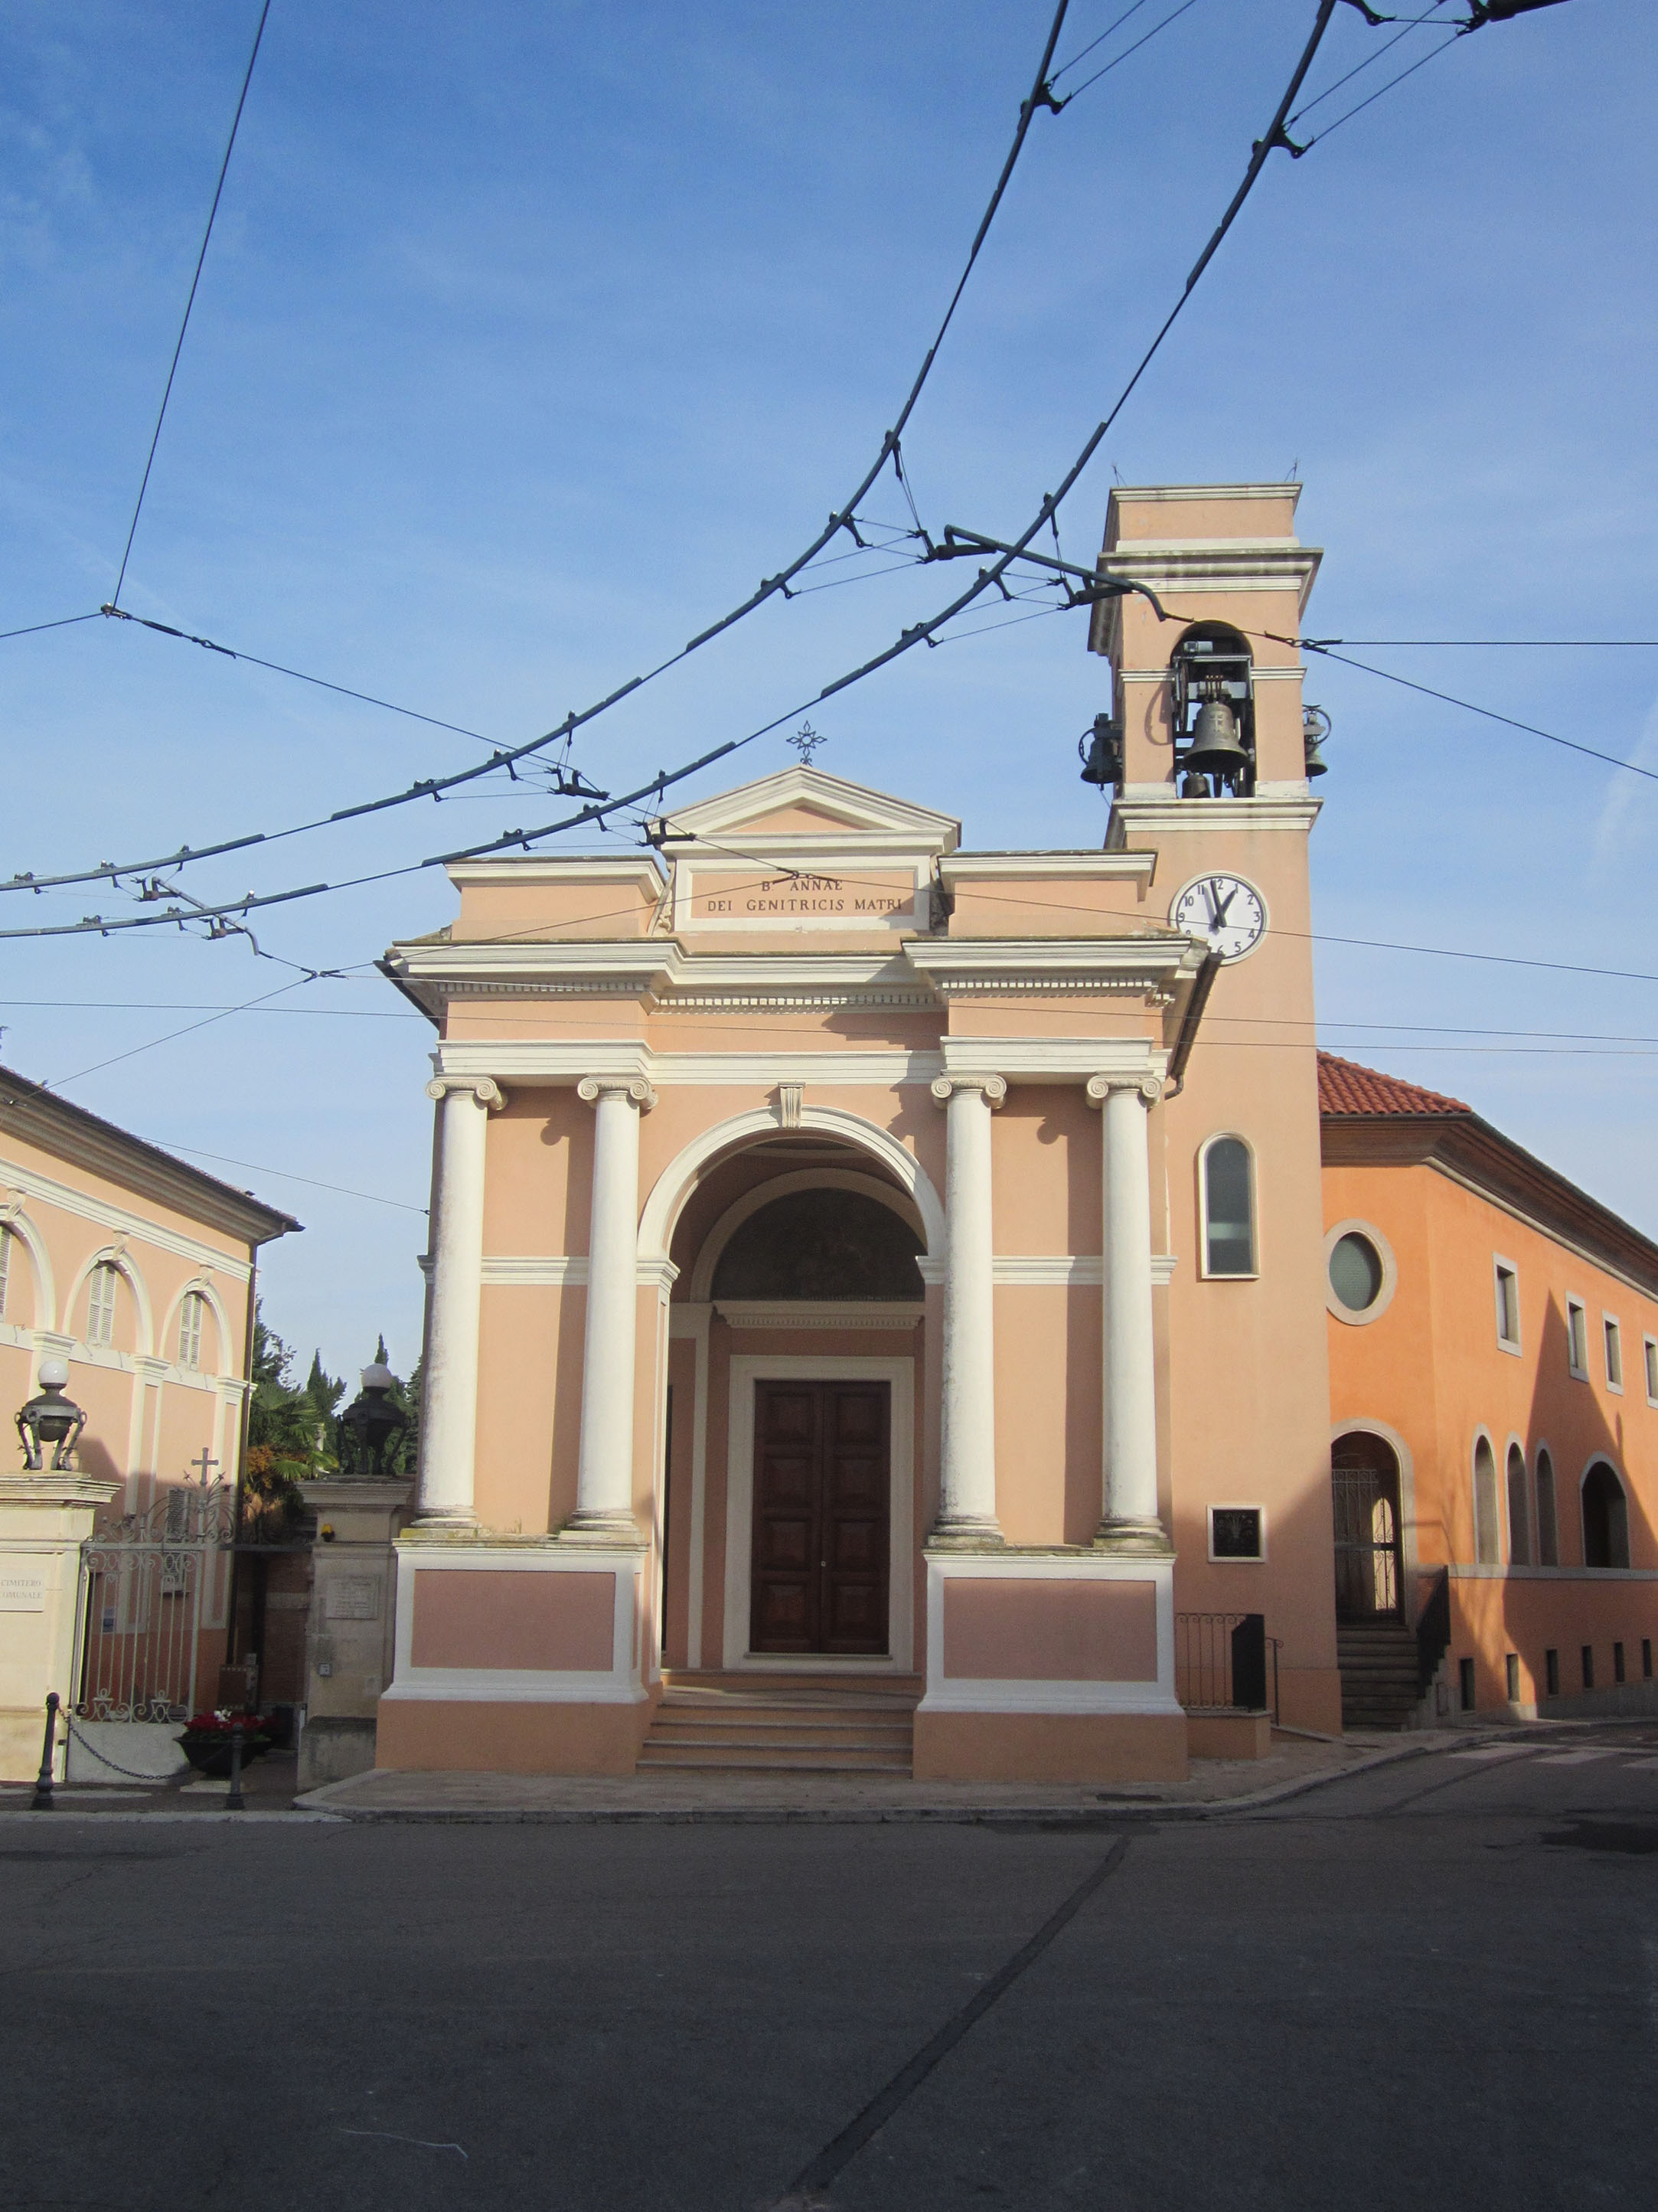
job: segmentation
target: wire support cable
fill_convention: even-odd
[[[0,930],[0,939],[128,931],[202,919],[242,917],[258,908],[350,889],[531,843],[596,821],[671,787],[763,737],[811,708],[855,685],[918,646],[938,644],[938,633],[993,587],[1008,596],[1002,579],[1016,560],[1025,559],[1048,571],[1072,572],[1072,565],[1028,552],[1077,483],[1142,379],[1235,222],[1273,149],[1286,147],[1283,125],[1327,31],[1339,0],[1319,0],[1314,27],[1266,133],[1254,143],[1245,175],[1171,308],[1110,409],[1018,539],[1005,545],[969,586],[935,615],[908,628],[887,647],[743,738],[732,739],[614,799],[608,797],[535,830],[513,830],[489,841],[333,885],[324,883],[246,898],[186,915],[175,908],[155,915],[125,917],[87,916],[78,922]],[[490,760],[448,778],[424,780],[404,793],[337,811],[318,822],[182,853],[161,861],[118,866],[109,862],[85,873],[54,878],[17,877],[0,890],[45,888],[140,873],[143,869],[239,850],[431,795],[509,764],[550,739],[546,738],[495,755]],[[1158,604],[1146,587],[1127,580],[1100,580],[1090,571],[1074,571],[1090,579],[1089,597],[1139,592]],[[556,737],[639,688],[645,678],[634,678],[581,717],[573,715],[549,738]],[[1066,10],[1057,11],[1044,58],[1044,70]],[[929,557],[955,558],[975,548],[959,543]]]
[[[26,625],[0,633],[0,641],[76,624],[96,618],[102,610],[95,610],[72,617]]]
[[[130,863],[103,863],[93,868],[47,876],[22,872],[0,885],[0,890],[43,889],[107,880],[158,866],[175,866],[299,835],[426,797],[438,799],[444,793],[502,766],[510,772],[517,763],[556,743],[568,742],[577,729],[595,720],[737,624],[779,592],[793,597],[788,588],[795,577],[819,556],[838,533],[845,529],[857,540],[856,511],[890,459],[901,465],[900,438],[917,404],[1021,155],[1034,117],[1043,107],[1057,112],[1058,105],[1048,87],[1048,73],[1068,10],[1069,0],[1059,0],[1045,42],[1030,93],[1021,105],[1012,143],[973,239],[965,264],[940,323],[891,428],[885,434],[878,453],[852,494],[805,550],[775,574],[767,579],[747,599],[695,635],[686,645],[645,672],[630,678],[584,710],[572,710],[556,727],[517,747],[497,749],[489,760],[475,768],[440,777],[420,780],[403,792],[360,804],[276,832],[264,832],[196,848],[183,846],[177,852]],[[159,623],[145,625],[187,640],[188,634]],[[107,611],[125,614],[118,605],[119,581]],[[190,640],[211,650],[229,651],[204,639]],[[281,670],[292,676],[299,672]]]
[[[1196,0],[1180,0],[1180,4],[1122,52],[1103,64],[1057,104],[1061,111],[1127,60],[1196,4]],[[1108,32],[1096,44],[1102,43]],[[1132,9],[1127,12],[1132,15],[1135,10]],[[1127,18],[1119,18],[1119,23]]]
[[[111,602],[118,603],[171,394],[236,139],[272,1],[264,0],[252,46],[236,106],[167,379]]]

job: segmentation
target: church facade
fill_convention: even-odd
[[[1317,810],[1296,636],[1321,556],[1295,538],[1295,485],[1116,490],[1100,572],[1133,588],[1097,605],[1091,645],[1110,662],[1114,713],[1097,723],[1091,775],[1113,790],[1103,850],[964,851],[954,819],[803,765],[673,811],[638,859],[532,856],[456,866],[456,921],[387,954],[386,972],[435,1024],[434,1207],[418,1513],[399,1543],[396,1676],[380,1707],[382,1766],[632,1771],[665,1686],[849,1687],[913,1708],[914,1773],[969,1779],[1169,1778],[1230,1737],[1189,1712],[1231,1698],[1195,1673],[1227,1664],[1226,1623],[1265,1620],[1284,1723],[1339,1730],[1326,1297],[1307,856]],[[1201,1027],[1224,1018],[1278,1041],[1273,1051],[1193,1051]]]

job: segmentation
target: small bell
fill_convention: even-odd
[[[1230,703],[1224,697],[1219,682],[1212,678],[1204,686],[1204,696],[1194,722],[1191,744],[1185,756],[1184,764],[1206,775],[1230,778],[1247,775],[1250,767],[1249,756],[1237,737],[1236,715]]]
[[[1328,764],[1321,757],[1321,744],[1330,733],[1332,726],[1330,717],[1321,708],[1309,704],[1303,710],[1304,773],[1309,781],[1327,773]]]
[[[1079,742],[1078,753],[1084,762],[1080,780],[1101,787],[1114,786],[1121,780],[1122,770],[1122,730],[1121,723],[1106,714],[1096,716],[1090,732]]]

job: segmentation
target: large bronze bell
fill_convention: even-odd
[[[1247,773],[1250,765],[1248,754],[1238,738],[1236,716],[1232,707],[1222,694],[1219,684],[1212,679],[1205,687],[1205,695],[1195,720],[1191,746],[1184,757],[1185,766],[1209,775],[1233,777]]]

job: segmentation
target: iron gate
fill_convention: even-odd
[[[94,1532],[82,1545],[80,1583],[82,1648],[76,1711],[88,1721],[182,1722],[214,1699],[203,1690],[216,1688],[219,1640],[213,1637],[205,1684],[203,1680],[203,1633],[222,1629],[226,1623],[234,1530],[234,1492],[217,1482],[210,1486],[183,1485],[164,1491],[150,1507]]]

